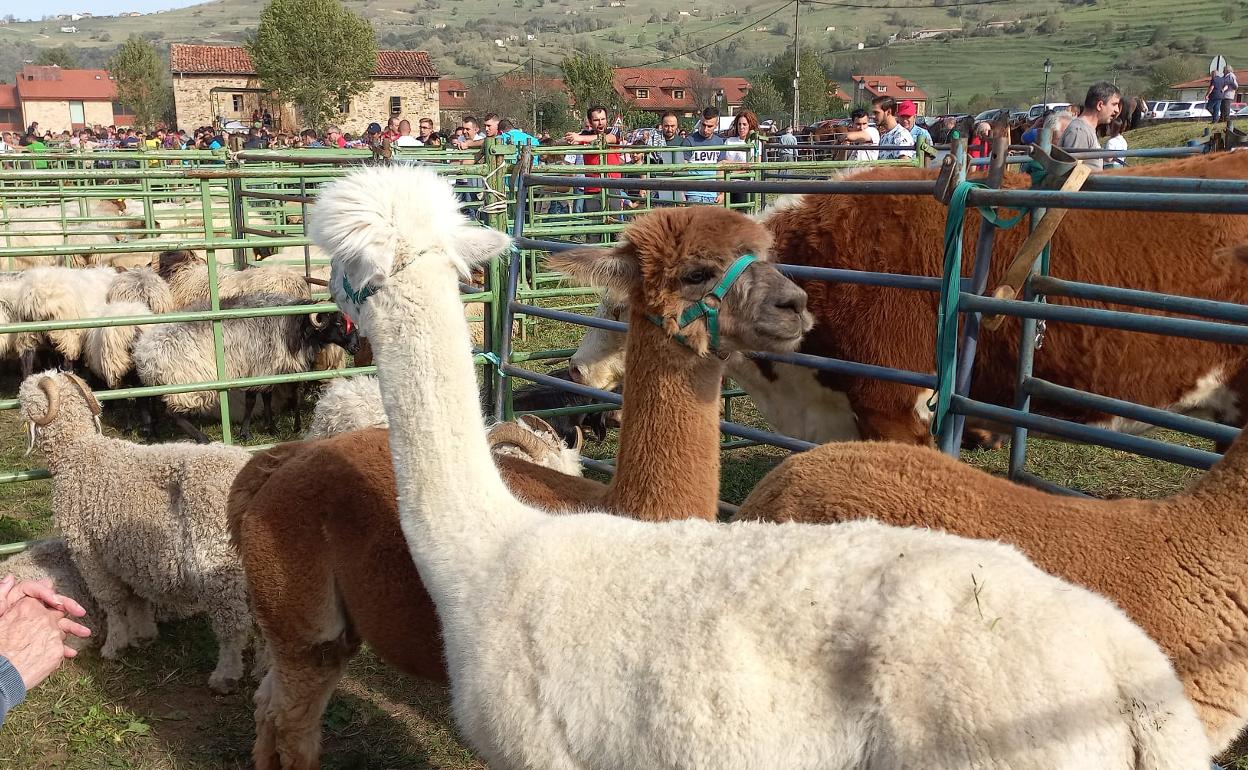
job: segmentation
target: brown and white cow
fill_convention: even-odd
[[[1075,210],[1069,213],[1052,241],[1051,273],[1058,278],[1248,304],[1248,216]],[[1174,411],[1202,413],[1226,425],[1242,425],[1248,391],[1248,347],[1069,324],[1049,323],[1044,347],[1035,354],[1034,376],[1070,387]],[[762,215],[775,237],[774,262],[930,276],[940,276],[946,207],[929,196],[819,196],[788,197]],[[930,443],[927,389],[739,359],[730,363],[728,373],[749,392],[776,431],[815,442],[861,438]],[[802,280],[816,322],[800,352],[922,372],[933,372],[937,297],[932,293]],[[982,331],[971,397],[994,404],[1013,405],[1020,331],[1018,319],[1007,319],[996,331]],[[1124,175],[1248,179],[1248,153],[1221,153],[1110,172]],[[614,342],[609,333],[591,332],[572,361],[573,376],[594,386],[610,385]],[[1101,412],[1033,399],[1033,412],[1127,431],[1146,427]],[[1027,233],[1023,227],[997,232],[989,286],[993,286]],[[856,180],[929,179],[933,170],[876,168],[855,175]],[[968,212],[963,253],[973,254],[980,223],[979,212]],[[1106,304],[1054,297],[1050,302],[1102,308]],[[1008,174],[1006,187],[1025,187],[1030,181],[1022,174]]]

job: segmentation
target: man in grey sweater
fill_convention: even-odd
[[[1100,81],[1092,85],[1087,92],[1081,114],[1072,120],[1061,136],[1060,145],[1065,150],[1097,150],[1101,148],[1096,132],[1098,126],[1107,124],[1119,114],[1121,107],[1121,95],[1117,86],[1105,81]],[[1103,169],[1103,160],[1098,158],[1083,161],[1097,170]]]

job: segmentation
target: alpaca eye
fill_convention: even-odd
[[[712,276],[709,270],[703,269],[697,269],[685,274],[682,279],[684,283],[693,285],[700,284],[707,282]]]

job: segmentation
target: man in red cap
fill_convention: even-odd
[[[933,142],[931,135],[925,128],[917,123],[917,105],[911,100],[904,100],[898,104],[897,118],[901,126],[910,132],[916,148],[921,148],[925,146],[931,146]]]

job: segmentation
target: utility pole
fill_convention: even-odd
[[[792,126],[795,133],[799,130],[800,100],[800,91],[799,86],[800,80],[799,45],[800,35],[799,31],[800,9],[800,0],[795,0],[794,41],[794,63],[793,96]]]
[[[538,131],[537,120],[537,104],[538,102],[536,90],[536,58],[531,56],[530,60],[532,80],[532,90],[531,94],[532,102],[532,113],[533,119],[532,126],[534,131]]]

